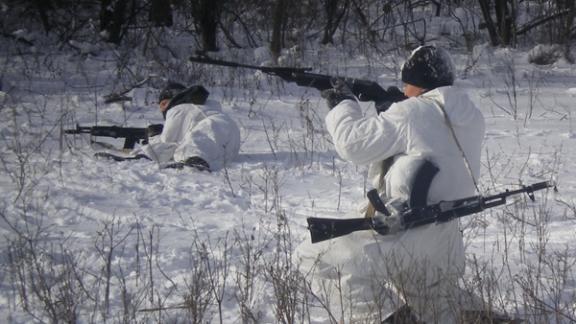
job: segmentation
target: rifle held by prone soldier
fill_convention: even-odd
[[[123,149],[133,149],[136,143],[145,144],[147,143],[149,137],[160,134],[162,130],[162,124],[157,125],[151,125],[145,128],[126,127],[114,126],[83,126],[77,125],[75,129],[68,129],[64,130],[64,134],[90,134],[91,136],[95,136],[117,138],[125,138]]]

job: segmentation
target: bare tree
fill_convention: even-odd
[[[202,49],[205,51],[218,51],[217,38],[218,27],[223,5],[226,0],[191,0],[191,9],[197,31],[201,35]]]
[[[516,33],[515,30],[516,0],[493,0],[495,1],[487,0],[479,0],[480,7],[491,42],[493,46],[503,45],[502,46],[514,45]],[[494,9],[496,21],[494,21],[492,14],[492,8]]]
[[[123,25],[125,24],[125,20],[127,5],[127,1],[117,0],[102,0],[100,14],[100,31],[106,33],[106,41],[116,44],[120,44],[123,34]]]
[[[321,44],[333,44],[333,36],[337,29],[342,19],[348,10],[350,1],[348,0],[323,0],[323,7],[326,15],[323,36]]]
[[[576,5],[574,0],[557,0],[557,6],[559,12],[565,12],[565,15],[560,16],[560,22],[558,25],[557,42],[564,45],[564,57],[570,62],[574,62],[574,58],[572,56],[570,52],[570,47],[571,41],[574,31],[574,20],[576,16]]]
[[[281,50],[283,47],[283,27],[285,24],[286,17],[285,10],[285,0],[277,0],[274,7],[273,11],[272,22],[272,38],[270,44],[270,50],[272,54],[274,61],[276,61],[280,55]]]
[[[149,19],[151,22],[157,26],[172,26],[173,24],[171,1],[161,0],[150,0],[150,4]]]
[[[52,27],[51,24],[48,14],[48,10],[52,9],[52,1],[48,0],[34,0],[34,4],[36,8],[41,21],[46,32],[49,32]]]

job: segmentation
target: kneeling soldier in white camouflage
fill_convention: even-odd
[[[428,204],[463,198],[474,194],[480,170],[480,157],[485,128],[483,116],[465,93],[453,84],[455,76],[454,67],[448,54],[435,46],[423,46],[416,49],[402,67],[402,78],[406,100],[392,104],[387,110],[373,117],[366,117],[356,99],[343,83],[337,83],[334,89],[323,91],[322,96],[327,99],[330,110],[326,117],[326,125],[335,145],[337,153],[344,159],[360,165],[369,165],[369,178],[385,202],[410,200],[412,183],[418,183],[414,176],[423,160],[430,162],[440,170],[432,180],[424,202]],[[465,262],[462,234],[457,219],[443,223],[432,224],[383,236],[373,231],[363,231],[312,245],[305,242],[298,250],[303,267],[313,277],[312,282],[317,297],[324,298],[323,305],[330,310],[334,319],[344,322],[424,323],[458,323],[462,301],[457,288],[458,279],[463,275]],[[371,217],[372,208],[364,208],[367,217]]]

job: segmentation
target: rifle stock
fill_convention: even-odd
[[[307,217],[308,226],[311,236],[312,243],[315,243],[346,235],[347,235],[353,232],[364,230],[373,229],[371,218],[357,218],[347,219],[327,218]]]
[[[533,192],[552,187],[556,190],[554,183],[549,181],[545,181],[522,187],[516,190],[507,190],[501,193],[489,196],[474,196],[452,201],[442,201],[436,204],[404,210],[401,214],[402,229],[404,230],[438,222],[445,222],[457,218],[474,214],[490,208],[505,204],[507,197],[525,192],[531,200],[535,201]],[[309,217],[307,221],[312,243],[315,243],[343,236],[358,231],[373,229],[378,233],[384,235],[388,234],[388,229],[385,224],[381,222],[376,218],[356,218],[346,219]]]

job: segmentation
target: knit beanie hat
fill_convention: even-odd
[[[405,83],[425,89],[430,90],[444,86],[449,86],[454,83],[455,75],[455,68],[449,55],[444,49],[429,45],[427,46],[421,46],[415,49],[407,60],[403,65],[401,70],[402,80]]]
[[[167,99],[171,99],[177,95],[179,93],[185,90],[186,88],[185,86],[179,83],[175,82],[168,82],[167,86],[160,92],[158,102],[160,102],[163,100]]]

